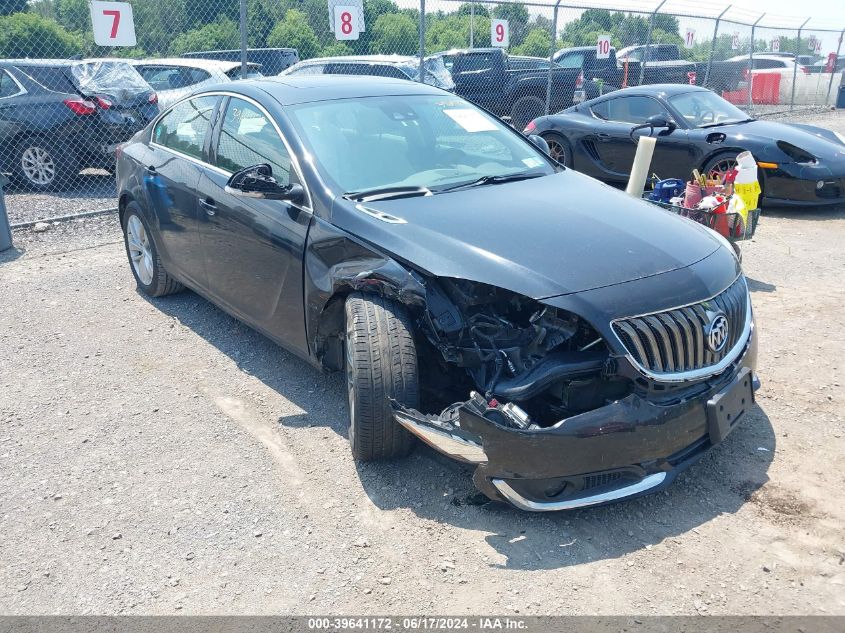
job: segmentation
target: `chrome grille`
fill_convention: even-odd
[[[707,301],[654,314],[617,320],[613,322],[613,329],[633,359],[644,369],[656,374],[679,373],[708,368],[722,361],[736,346],[744,332],[749,304],[748,292],[744,278],[740,277],[723,292]],[[729,324],[728,340],[719,352],[712,352],[707,344],[707,332],[714,314],[723,312]]]

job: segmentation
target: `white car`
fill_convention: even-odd
[[[794,56],[790,58],[784,54],[770,53],[755,53],[753,56],[753,62],[752,71],[779,72],[777,73],[792,75],[796,65],[799,73],[808,74],[810,73],[803,65],[796,63]],[[739,55],[731,58],[725,61],[734,62],[747,62],[749,58],[748,55]]]
[[[151,59],[135,60],[131,62],[146,81],[157,93],[160,107],[164,109],[195,90],[212,84],[223,83],[236,80],[241,78],[241,62],[204,59],[167,58],[165,59]],[[260,64],[248,63],[248,78],[261,77]]]

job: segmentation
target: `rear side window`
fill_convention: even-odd
[[[565,68],[579,68],[583,67],[585,54],[584,52],[573,52],[565,55],[556,63]]]
[[[20,87],[7,71],[3,70],[0,70],[0,98],[5,98],[13,96],[22,92]]]
[[[204,140],[210,126],[210,118],[217,99],[214,95],[190,99],[179,103],[159,120],[153,131],[153,142],[197,159],[203,159],[202,151]]]
[[[610,99],[604,103],[607,107],[606,116],[602,117],[611,121],[638,124],[644,123],[649,117],[658,114],[666,114],[665,110],[658,101],[645,96],[632,96],[628,97],[621,97]]]
[[[402,79],[409,79],[408,75],[398,68],[394,66],[382,64],[373,64],[365,63],[361,64],[347,63],[336,63],[326,65],[325,74],[358,75],[373,76]]]
[[[260,164],[269,164],[272,169],[272,174],[276,181],[284,185],[290,184],[290,157],[283,142],[272,123],[264,113],[249,102],[233,97],[229,102],[224,119],[216,154],[216,165],[222,169],[233,172]]]
[[[137,70],[148,84],[157,91],[185,88],[209,79],[212,76],[206,70],[176,66],[138,66]]]
[[[325,64],[320,63],[320,64],[314,63],[316,64],[310,64],[299,67],[290,73],[292,75],[320,75],[324,74]]]
[[[478,53],[474,54],[468,54],[457,56],[454,63],[453,70],[456,72],[479,71],[489,70],[494,67],[493,59],[493,55],[488,53]]]
[[[764,59],[755,59],[753,69],[768,69],[785,68],[787,63],[779,60]]]
[[[69,69],[62,67],[36,66],[26,66],[19,69],[46,89],[56,92],[76,94],[76,88],[69,74]]]

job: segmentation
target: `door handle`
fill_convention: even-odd
[[[606,133],[599,133],[595,136],[601,141],[608,141],[612,138],[610,134]]]
[[[200,206],[203,207],[208,215],[211,216],[215,215],[217,208],[214,202],[210,197],[205,199],[200,199],[199,202]]]

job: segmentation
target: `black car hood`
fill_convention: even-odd
[[[688,266],[720,249],[724,243],[708,229],[571,170],[549,176],[504,184],[482,186],[439,195],[357,204],[339,198],[334,205],[332,222],[401,260],[434,275],[469,279],[505,288],[533,298],[541,298],[593,289],[656,275]],[[389,223],[366,209],[395,216]],[[725,257],[734,256],[725,249]]]
[[[781,162],[787,162],[787,157],[774,145],[778,141],[784,141],[809,152],[821,160],[845,160],[845,145],[836,141],[829,131],[818,128],[796,124],[786,124],[773,121],[756,120],[745,123],[706,128],[707,131],[719,131],[727,134],[733,143],[742,146],[743,139],[752,139],[763,145],[762,150],[751,151],[757,160]],[[766,146],[771,148],[767,151]]]

